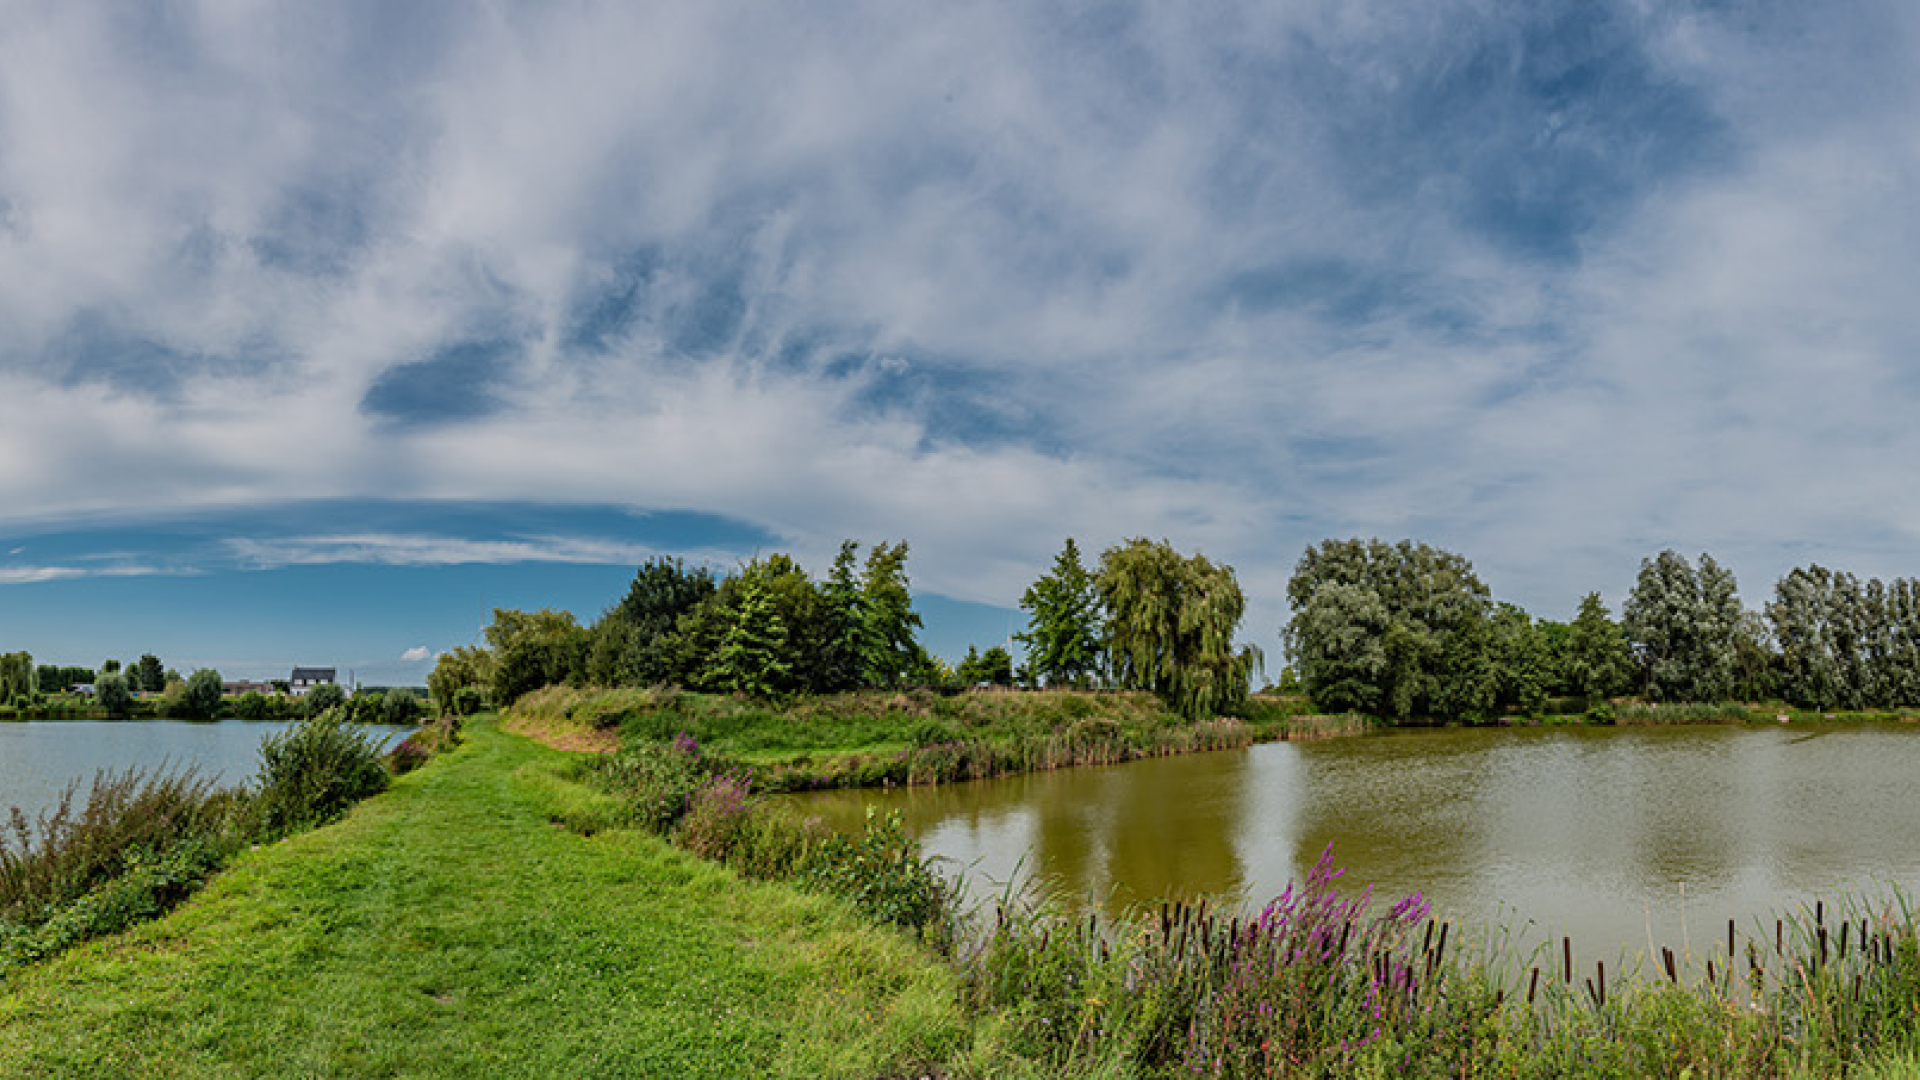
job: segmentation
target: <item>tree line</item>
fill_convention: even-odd
[[[1020,601],[1031,617],[1026,633],[1027,663],[1016,670],[1005,647],[972,648],[956,670],[926,650],[916,637],[923,621],[912,605],[905,541],[877,544],[862,559],[857,541],[845,541],[825,577],[815,581],[790,554],[758,557],[725,578],[665,556],[641,565],[625,596],[585,627],[569,611],[496,609],[481,645],[462,646],[439,655],[428,689],[442,711],[467,714],[489,701],[502,706],[543,685],[660,686],[768,696],[910,686],[1019,682],[1031,686],[1112,686],[1152,690],[1192,716],[1230,711],[1244,701],[1261,655],[1232,643],[1246,604],[1230,566],[1178,554],[1167,543],[1134,540],[1104,552],[1097,571],[1089,571],[1070,538],[1051,571],[1038,579]]]
[[[1774,598],[1758,612],[1742,607],[1734,574],[1705,553],[1695,562],[1670,549],[1643,560],[1617,622],[1595,593],[1587,594],[1570,624],[1534,619],[1514,604],[1494,601],[1465,558],[1414,541],[1326,540],[1303,555],[1288,586],[1292,617],[1283,633],[1299,684],[1321,708],[1367,712],[1398,721],[1420,716],[1456,721],[1539,709],[1551,696],[1601,700],[1626,694],[1664,703],[1779,700],[1800,707],[1864,709],[1920,704],[1920,582],[1867,580],[1814,565],[1792,570],[1775,585]]]
[[[1259,649],[1234,643],[1247,605],[1232,566],[1139,538],[1106,549],[1090,567],[1072,538],[1022,596],[1024,662],[1000,645],[973,647],[954,669],[922,647],[906,569],[908,543],[878,543],[862,559],[857,542],[845,541],[826,576],[816,580],[789,554],[758,557],[726,577],[666,556],[642,564],[626,593],[589,626],[564,611],[496,610],[484,643],[443,652],[428,683],[443,712],[470,712],[547,685],[668,686],[771,697],[914,685],[1006,685],[1152,690],[1185,716],[1225,715],[1242,708],[1264,661]],[[1595,592],[1587,594],[1568,623],[1535,618],[1516,604],[1495,600],[1466,557],[1418,542],[1354,538],[1319,542],[1302,554],[1287,587],[1291,618],[1279,631],[1289,661],[1277,688],[1305,692],[1322,711],[1363,713],[1398,722],[1421,718],[1461,722],[1539,710],[1556,698],[1595,702],[1630,695],[1657,702],[1780,701],[1815,708],[1870,708],[1920,702],[1920,583],[1866,581],[1815,566],[1789,572],[1761,612],[1743,608],[1732,572],[1704,553],[1695,562],[1669,549],[1644,560],[1617,620]]]

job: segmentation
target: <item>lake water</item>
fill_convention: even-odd
[[[1401,732],[1170,758],[932,788],[822,793],[797,797],[842,828],[857,829],[867,804],[900,811],[927,851],[965,869],[978,896],[1020,875],[1037,876],[1115,909],[1134,901],[1207,894],[1264,902],[1304,875],[1330,844],[1345,893],[1371,884],[1387,901],[1421,890],[1439,915],[1479,929],[1505,927],[1527,944],[1570,937],[1585,955],[1605,957],[1724,942],[1730,917],[1747,933],[1782,911],[1848,890],[1920,896],[1920,727],[1890,726],[1487,729]]]
[[[214,778],[222,787],[252,781],[258,766],[261,739],[292,725],[285,722],[194,722],[154,720],[150,721],[60,721],[0,723],[0,816],[16,805],[34,819],[55,805],[68,785],[78,780],[75,806],[83,805],[92,779],[98,771],[167,765],[175,768],[194,767],[199,776]],[[368,725],[391,745],[415,729],[382,725]]]

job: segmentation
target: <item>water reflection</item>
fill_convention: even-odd
[[[929,850],[970,869],[977,891],[990,891],[1025,870],[1114,908],[1136,901],[1206,893],[1264,901],[1298,880],[1331,844],[1345,885],[1395,897],[1422,890],[1445,916],[1478,923],[1501,922],[1535,942],[1572,934],[1587,953],[1611,954],[1720,938],[1730,917],[1750,925],[1770,912],[1845,888],[1920,887],[1920,802],[1910,795],[1920,756],[1920,729],[1892,726],[1816,730],[1760,728],[1592,729],[1414,732],[1173,758],[941,788],[805,796],[812,808],[853,829],[868,802],[900,810]]]

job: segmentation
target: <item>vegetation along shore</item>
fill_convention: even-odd
[[[0,854],[0,1066],[7,1075],[472,1075],[1112,1076],[1211,1075],[1753,1076],[1906,1074],[1920,1068],[1920,946],[1913,913],[1899,897],[1823,901],[1710,947],[1621,971],[1575,956],[1513,955],[1491,931],[1436,922],[1419,896],[1391,899],[1343,889],[1330,858],[1265,907],[1154,906],[1107,919],[1056,896],[1011,894],[971,911],[894,818],[870,818],[863,835],[836,835],[781,795],[815,787],[937,783],[1419,723],[1739,723],[1908,717],[1920,675],[1920,611],[1912,582],[1862,583],[1815,567],[1788,575],[1763,617],[1742,611],[1725,570],[1667,552],[1646,561],[1618,623],[1592,594],[1567,625],[1492,601],[1464,558],[1412,542],[1330,541],[1307,550],[1290,585],[1285,669],[1257,693],[1265,656],[1237,639],[1246,604],[1230,567],[1135,539],[1085,565],[1071,540],[1023,597],[1025,662],[994,645],[950,667],[919,645],[903,544],[847,545],[819,581],[784,554],[759,558],[726,577],[657,558],[592,626],[564,612],[497,610],[484,642],[443,653],[429,683],[437,721],[380,766],[354,746],[350,701],[322,711],[262,748],[268,775],[257,790],[215,791],[187,776],[102,777],[84,809],[15,825]]]

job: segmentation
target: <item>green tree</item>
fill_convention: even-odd
[[[815,689],[820,692],[836,692],[860,687],[865,676],[867,656],[880,653],[881,645],[870,637],[870,626],[866,619],[864,595],[858,575],[858,543],[846,539],[841,545],[827,577],[820,589],[827,630],[827,638],[819,665]]]
[[[113,673],[117,673],[121,671],[121,664],[119,660],[111,658],[104,660],[99,670],[101,674]]]
[[[1212,563],[1203,556],[1181,557],[1168,543],[1134,539],[1103,552],[1096,583],[1105,612],[1106,649],[1115,679],[1124,688],[1153,690],[1184,716],[1201,718],[1230,713],[1244,703],[1260,658],[1256,650],[1234,647],[1233,636],[1244,613],[1245,601],[1231,566]]]
[[[109,671],[99,676],[95,683],[95,699],[111,718],[123,718],[130,714],[134,699],[128,678],[120,671]]]
[[[343,706],[347,700],[346,690],[336,683],[322,683],[311,688],[301,699],[302,709],[308,717],[317,717],[333,709]]]
[[[1510,603],[1500,602],[1495,608],[1489,625],[1491,640],[1490,668],[1496,707],[1526,714],[1535,712],[1543,705],[1555,678],[1551,650],[1547,637],[1524,610]]]
[[[136,690],[149,693],[157,693],[164,689],[167,681],[166,670],[158,657],[150,653],[143,655],[134,666],[130,674],[130,680]]]
[[[1017,637],[1027,646],[1028,662],[1033,678],[1047,685],[1086,686],[1101,666],[1100,594],[1093,577],[1083,565],[1075,541],[1069,536],[1051,571],[1028,587],[1019,605],[1030,614],[1028,630]]]
[[[1574,621],[1568,625],[1564,659],[1565,687],[1569,693],[1588,699],[1603,699],[1627,692],[1632,679],[1633,659],[1626,637],[1620,626],[1612,620],[1597,591],[1583,597]]]
[[[717,585],[711,572],[703,567],[689,570],[679,558],[658,557],[642,564],[622,601],[607,611],[593,629],[586,674],[589,684],[612,686],[644,686],[668,682],[667,637],[673,633],[681,616],[715,592]]]
[[[920,667],[921,652],[914,632],[922,626],[921,616],[913,609],[909,581],[905,568],[909,549],[906,540],[893,544],[879,543],[868,553],[862,585],[860,606],[863,682],[873,686],[893,686]]]
[[[1012,686],[1014,674],[1011,654],[1003,646],[993,646],[982,652],[970,644],[966,657],[954,670],[955,678],[961,683],[968,686],[987,684],[998,686]]]
[[[1742,616],[1733,576],[1708,555],[1701,555],[1698,572],[1684,557],[1668,549],[1652,559],[1644,559],[1634,587],[1624,607],[1622,625],[1639,661],[1641,686],[1646,696],[1659,701],[1711,701],[1727,699],[1733,689],[1738,637]]]
[[[460,691],[470,689],[477,695],[483,695],[491,680],[493,656],[489,650],[476,646],[458,646],[439,654],[434,668],[428,675],[429,694],[440,715],[463,715],[457,707]]]
[[[767,698],[791,688],[791,667],[787,659],[789,640],[787,627],[776,607],[774,595],[764,575],[746,574],[739,592],[739,606],[712,659],[706,682],[718,688]]]
[[[1406,539],[1391,545],[1377,539],[1326,540],[1304,552],[1287,587],[1294,615],[1282,634],[1304,688],[1322,708],[1366,710],[1398,721],[1420,715],[1464,720],[1481,716],[1494,705],[1498,679],[1493,668],[1492,606],[1487,589],[1464,557]]]
[[[382,719],[385,723],[397,725],[412,724],[418,722],[423,707],[421,702],[414,692],[399,688],[391,688],[385,694],[382,703]]]
[[[219,672],[213,669],[202,668],[197,670],[184,682],[180,702],[181,714],[189,718],[206,719],[215,716],[219,711],[224,693],[223,681]]]
[[[31,654],[23,651],[0,654],[0,705],[13,703],[17,700],[31,697],[35,689],[35,666]]]
[[[571,612],[548,609],[532,612],[495,608],[493,622],[483,631],[494,657],[490,673],[489,697],[497,706],[505,707],[527,692],[547,686],[577,682],[583,676],[590,644],[590,631],[580,626]]]

